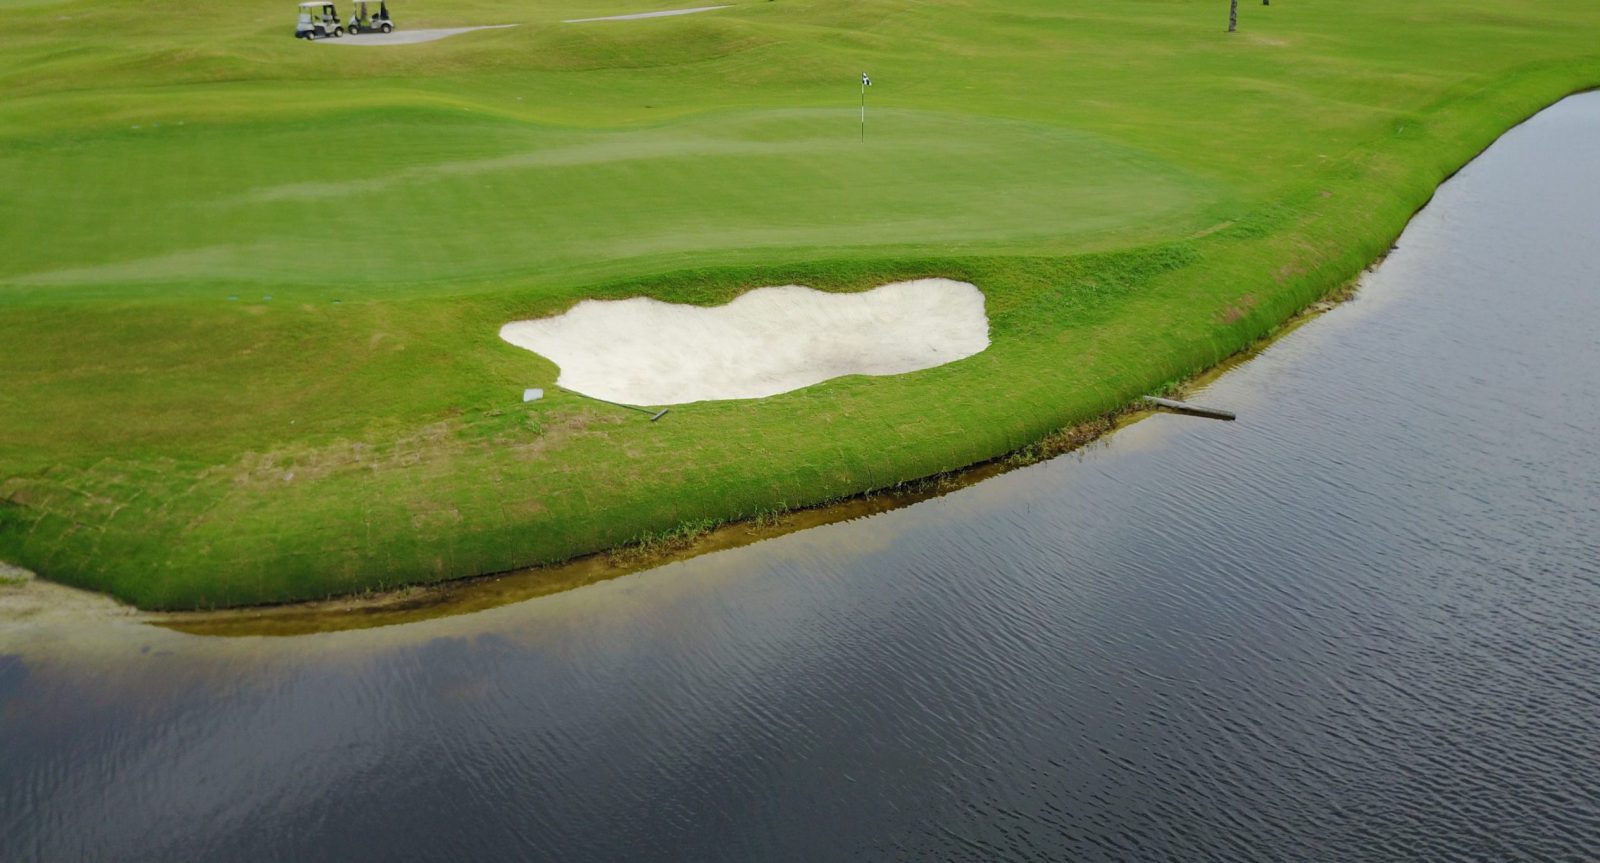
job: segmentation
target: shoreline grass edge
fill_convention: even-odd
[[[764,283],[766,274],[791,273],[818,287],[859,288],[885,276],[940,275],[973,281],[986,290],[1009,279],[1034,285],[1008,294],[995,316],[1005,329],[987,356],[908,377],[891,405],[873,411],[864,380],[838,381],[779,398],[756,410],[784,412],[790,424],[818,397],[850,407],[836,415],[838,470],[826,473],[811,462],[772,456],[738,459],[711,474],[717,494],[693,493],[707,466],[693,461],[671,473],[595,495],[595,505],[553,517],[510,518],[473,540],[410,520],[366,520],[378,537],[369,547],[330,557],[325,547],[294,548],[292,530],[270,549],[232,559],[229,579],[170,527],[147,536],[101,536],[93,546],[79,538],[95,526],[51,524],[61,517],[29,507],[30,477],[11,477],[0,488],[0,556],[53,581],[103,591],[147,610],[201,609],[310,600],[540,566],[616,548],[642,536],[669,534],[686,524],[735,522],[758,516],[780,501],[796,510],[942,475],[1019,452],[1062,430],[1113,415],[1146,392],[1215,367],[1263,338],[1379,260],[1436,188],[1507,131],[1565,96],[1600,86],[1600,61],[1523,69],[1496,86],[1443,98],[1421,116],[1397,118],[1392,135],[1334,159],[1294,193],[1202,237],[1129,251],[1058,258],[985,257],[914,261],[852,261],[835,271],[812,267],[736,268],[616,282],[601,294],[636,292],[671,297],[702,292],[724,295]],[[623,436],[628,465],[640,471],[671,456],[672,440],[655,441]],[[993,390],[925,411],[913,420],[892,416],[907,404],[929,405],[928,395],[956,388],[977,389],[985,379]],[[685,435],[718,434],[734,407],[694,414]],[[852,429],[897,422],[891,447],[882,436],[850,443]],[[379,551],[382,543],[407,540],[421,551],[408,561]],[[1051,358],[1078,365],[1075,374],[1051,373]],[[1080,316],[1065,330],[1046,325],[1061,314]],[[1008,369],[1030,379],[991,383]],[[317,517],[338,517],[336,505]],[[1052,290],[1065,281],[1077,290]],[[509,312],[516,302],[496,299]]]

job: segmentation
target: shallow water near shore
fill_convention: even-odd
[[[1600,227],[1600,93],[1573,97],[1515,130],[1443,187],[1355,299],[1310,323],[1193,397],[1240,412],[1236,424],[1157,415],[1084,450],[897,511],[809,530],[512,606],[399,626],[285,638],[204,638],[78,608],[0,616],[0,859],[893,859],[1585,859],[1600,838]]]

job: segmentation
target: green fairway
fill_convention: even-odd
[[[364,47],[292,40],[293,3],[214,4],[176,11],[129,0],[0,0],[0,558],[149,607],[194,607],[310,598],[546,563],[678,528],[822,501],[993,458],[1218,362],[1358,272],[1380,254],[1438,182],[1511,125],[1570,91],[1600,85],[1600,6],[1580,0],[1511,6],[1479,0],[1244,3],[1239,34],[1225,34],[1226,3],[1167,0],[1096,4],[1074,0],[772,0],[682,17],[567,25],[560,20],[696,4],[586,0],[503,6],[467,0],[392,4],[400,28],[517,24],[415,45]],[[992,347],[956,364],[893,378],[845,378],[766,400],[685,404],[660,423],[561,393],[524,407],[523,387],[553,387],[555,366],[497,339],[498,326],[602,295],[716,304],[758,285],[793,283],[850,291],[921,275],[970,280],[987,294]],[[858,124],[861,71],[871,72],[865,142]]]
[[[123,285],[134,282],[181,282],[214,293],[218,284],[376,286],[568,269],[620,258],[692,261],[697,255],[756,261],[802,249],[875,252],[908,242],[975,249],[998,243],[1037,249],[1114,233],[1155,236],[1197,224],[1197,211],[1220,195],[1175,166],[1097,137],[1043,124],[894,109],[876,113],[870,149],[855,138],[855,112],[825,109],[733,111],[656,126],[609,130],[559,128],[437,110],[353,110],[312,122],[144,128],[93,138],[44,139],[30,154],[6,161],[2,182],[23,192],[9,200],[16,252],[0,264],[0,276],[25,285]]]

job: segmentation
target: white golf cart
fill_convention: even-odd
[[[347,25],[348,31],[353,34],[362,33],[391,33],[394,28],[385,0],[378,0],[378,7],[376,12],[369,15],[368,8],[368,0],[355,0],[353,13]]]
[[[312,0],[312,2],[302,2],[298,4],[299,14],[294,37],[309,39],[344,36],[344,30],[340,23],[339,16],[334,5],[326,0]]]

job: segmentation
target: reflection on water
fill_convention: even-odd
[[[1211,387],[1203,400],[1240,410],[1237,424],[1159,416],[1118,433],[1109,443],[899,511],[792,535],[519,605],[403,626],[292,638],[205,639],[114,618],[85,625],[48,613],[0,622],[0,859],[333,859],[501,857],[524,859],[1580,859],[1600,843],[1600,457],[1595,447],[1600,415],[1600,94],[1573,98],[1515,131],[1440,192],[1356,301],[1318,320]]]

